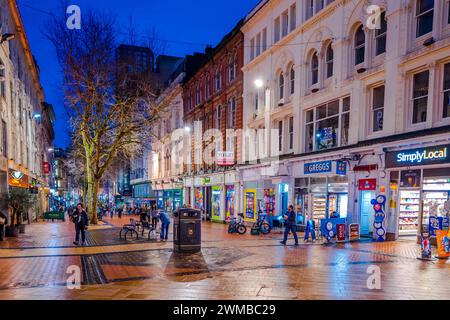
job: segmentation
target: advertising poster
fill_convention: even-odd
[[[221,187],[219,186],[213,186],[212,189],[212,220],[220,220],[220,205],[221,191]]]
[[[251,189],[253,190],[246,190],[245,193],[245,197],[244,201],[245,205],[245,219],[248,220],[252,221],[256,221],[256,190]]]
[[[352,241],[358,241],[360,238],[360,225],[358,224],[350,224],[349,229],[349,240]]]
[[[231,218],[235,216],[235,190],[234,186],[227,186],[226,191],[226,218],[225,216],[226,221],[231,221]]]
[[[401,176],[401,181],[400,186],[404,188],[417,188],[421,186],[421,171],[419,170],[411,170],[407,171],[402,171]]]
[[[450,258],[450,239],[448,234],[447,231],[443,230],[438,230],[436,231],[437,249],[437,257],[443,259]]]
[[[338,224],[336,225],[337,237],[337,242],[345,242],[346,240],[346,224]]]
[[[202,210],[204,208],[203,201],[203,192],[202,188],[196,188],[195,191],[195,199],[194,205],[196,210],[197,209]]]

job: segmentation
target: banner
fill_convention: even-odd
[[[256,221],[256,204],[257,206],[256,199],[256,191],[257,190],[251,189],[245,191],[244,203],[245,205],[245,220]]]

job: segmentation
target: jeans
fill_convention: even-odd
[[[284,238],[283,242],[286,243],[288,238],[289,232],[292,232],[294,237],[295,243],[299,244],[298,243],[298,237],[296,231],[297,233],[297,226],[295,225],[286,225],[285,227]]]
[[[316,237],[314,228],[310,226],[309,225],[306,229],[304,240],[306,241],[309,239],[309,235],[311,232],[312,240],[316,240]]]
[[[169,228],[170,223],[162,223],[161,230],[161,239],[163,240],[165,240],[163,239],[168,240],[168,236]]]
[[[154,229],[156,229],[158,222],[158,218],[156,217],[152,217],[151,220],[151,224]]]
[[[80,232],[81,234],[82,243],[84,243],[86,239],[85,228],[85,227],[86,226],[82,225],[75,224],[76,237],[75,240],[78,244],[80,236]]]

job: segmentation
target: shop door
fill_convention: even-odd
[[[206,220],[210,221],[212,216],[212,191],[211,187],[205,187],[205,197],[204,201],[206,217]]]
[[[361,191],[361,199],[360,204],[361,202],[360,213],[361,235],[370,235],[371,232],[373,232],[373,221],[374,219],[373,206],[371,202],[375,197],[375,191]]]

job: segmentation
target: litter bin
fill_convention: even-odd
[[[179,209],[174,212],[174,252],[188,252],[193,253],[201,251],[201,211],[193,209]]]

